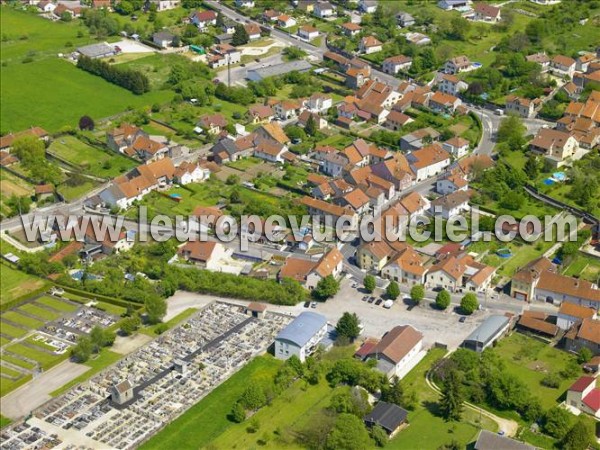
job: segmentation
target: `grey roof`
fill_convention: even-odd
[[[499,315],[491,315],[477,328],[464,340],[469,341],[480,342],[485,344],[491,340],[498,332],[500,330],[508,324],[509,318],[505,316]]]
[[[230,139],[226,138],[221,140],[214,145],[212,149],[213,154],[217,154],[222,151],[226,151],[230,156],[238,152],[239,150],[234,141]]]
[[[507,437],[496,434],[486,430],[481,430],[474,447],[477,450],[496,450],[500,449],[505,450],[535,450],[536,447],[523,443]]]
[[[106,43],[100,43],[96,44],[93,44],[77,48],[77,52],[85,56],[92,58],[98,57],[106,55],[113,54],[114,52],[114,48]]]
[[[262,78],[281,75],[286,74],[293,71],[298,71],[302,72],[310,70],[313,67],[310,63],[304,60],[298,60],[270,66],[248,70],[247,74],[254,72]]]
[[[300,347],[302,347],[320,330],[327,324],[327,320],[323,315],[313,312],[303,312],[298,316],[277,335],[276,339],[289,341]]]
[[[399,426],[405,422],[407,418],[408,412],[402,408],[396,405],[382,401],[380,401],[371,412],[364,417],[365,422],[370,425],[378,425],[385,429],[389,434],[396,430]]]
[[[163,41],[171,41],[174,39],[175,35],[167,31],[159,31],[161,32],[154,33],[153,38],[156,39]]]

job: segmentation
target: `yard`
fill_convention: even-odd
[[[0,288],[0,304],[4,304],[27,294],[38,289],[40,289],[47,283],[43,280],[15,269],[3,263],[0,266],[2,281]]]
[[[600,262],[595,258],[578,253],[571,263],[563,270],[563,274],[569,276],[578,276],[578,277],[595,283],[598,282],[600,275]]]
[[[579,375],[562,380],[558,389],[549,388],[541,385],[541,381],[549,372],[557,373],[566,368],[569,361],[574,360],[574,356],[535,339],[516,332],[501,340],[491,351],[498,356],[505,362],[507,372],[519,378],[530,390],[535,396],[540,398],[543,408],[547,409],[558,404],[560,398],[571,384],[577,379]]]
[[[181,450],[188,449],[197,449],[205,446],[235,425],[227,417],[234,403],[244,390],[249,381],[271,378],[276,372],[281,364],[281,362],[269,356],[257,357],[185,413],[140,447],[145,450],[152,449],[177,448]]]
[[[117,153],[105,151],[91,146],[73,136],[65,135],[53,141],[47,151],[57,156],[78,167],[83,171],[98,177],[105,178],[114,178],[125,172],[135,166],[135,162]]]

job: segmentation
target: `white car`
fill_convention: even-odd
[[[393,306],[394,302],[391,300],[387,300],[383,303],[383,307],[387,309],[389,309]]]

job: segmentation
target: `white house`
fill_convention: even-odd
[[[323,19],[334,15],[334,8],[330,3],[324,2],[317,2],[314,7],[313,14],[318,17]]]
[[[469,149],[470,142],[464,138],[455,136],[442,144],[443,149],[449,152],[453,157],[457,159],[461,158],[467,154]]]
[[[367,353],[366,360],[375,360],[377,370],[383,373],[390,379],[396,377],[401,379],[422,359],[425,354],[423,347],[423,335],[418,331],[409,325],[403,325],[394,327],[382,337],[382,339]]]
[[[321,168],[324,173],[333,177],[341,176],[345,166],[349,164],[349,160],[346,156],[339,153],[329,153],[324,157],[323,164]]]
[[[364,13],[373,14],[376,10],[378,5],[376,0],[359,0],[359,10]]]
[[[450,95],[455,96],[468,88],[468,84],[460,79],[454,75],[446,74],[441,74],[439,78],[438,85],[438,89],[442,92]]]
[[[207,29],[210,25],[216,25],[216,20],[217,16],[214,11],[207,10],[205,11],[197,11],[191,14],[189,17],[190,22],[197,26],[201,30]]]
[[[254,8],[255,6],[255,1],[253,0],[235,0],[235,3],[238,8]]]
[[[282,14],[284,15],[280,15],[277,19],[277,25],[282,28],[287,28],[295,26],[297,22],[294,18],[288,15]]]
[[[333,105],[333,100],[331,96],[317,92],[311,95],[306,102],[306,106],[309,111],[320,113],[325,112],[329,110]]]
[[[589,376],[583,376],[578,379],[569,389],[567,392],[566,404],[571,407],[600,419],[600,389],[596,387],[596,378]]]
[[[475,3],[474,10],[473,20],[493,23],[501,21],[501,8],[481,2]]]
[[[395,75],[400,71],[406,71],[411,68],[412,62],[412,58],[402,55],[398,55],[391,57],[387,58],[383,61],[382,66],[383,72],[390,74]]]
[[[463,55],[452,58],[445,63],[444,70],[445,74],[455,74],[469,70],[471,67],[471,63],[468,57],[464,55]]]
[[[567,56],[561,55],[556,55],[550,62],[550,71],[554,74],[558,76],[567,76],[572,77],[575,71],[576,65],[576,61],[572,58]]]
[[[373,36],[367,36],[363,37],[359,43],[359,52],[366,54],[370,54],[382,51],[382,47],[383,45],[378,39]]]
[[[269,162],[278,163],[283,163],[283,154],[288,150],[286,146],[271,140],[263,139],[255,146],[254,156],[261,159],[265,160]]]
[[[430,213],[435,216],[440,216],[446,219],[450,219],[451,217],[455,217],[469,210],[469,194],[464,190],[458,190],[451,193],[433,200],[430,206]]]
[[[438,0],[438,7],[445,10],[459,10],[457,9],[465,10],[469,8],[472,2],[471,0]]]
[[[208,168],[200,166],[200,164],[196,163],[192,163],[184,162],[176,168],[174,181],[181,185],[185,185],[191,183],[196,183],[201,182],[207,180],[210,176],[210,171]]]
[[[286,360],[295,354],[302,362],[317,349],[319,343],[327,333],[327,320],[325,316],[311,311],[302,312],[299,316],[298,316],[279,333],[275,339],[275,347],[274,352],[276,358]]]
[[[437,143],[423,147],[408,154],[407,159],[412,170],[416,177],[416,182],[421,181],[438,174],[442,172],[445,168],[449,166],[451,162],[451,155],[438,144]]]
[[[468,188],[468,181],[458,172],[453,172],[447,176],[436,181],[436,192],[442,195],[447,195],[459,190],[464,190],[465,192]]]
[[[313,27],[309,25],[304,25],[300,27],[299,28],[297,33],[300,38],[305,40],[310,41],[318,37],[319,33],[318,29]]]

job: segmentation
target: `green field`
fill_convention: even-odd
[[[68,352],[61,355],[50,354],[43,351],[42,347],[38,350],[22,344],[14,344],[5,348],[5,350],[21,355],[38,362],[40,367],[44,370],[47,370],[68,357]]]
[[[11,337],[16,338],[23,336],[28,333],[28,330],[26,330],[16,327],[12,326],[12,325],[5,322],[0,322],[0,326],[2,330],[2,333]]]
[[[180,450],[202,448],[229,428],[235,425],[226,418],[231,410],[232,406],[241,394],[250,380],[258,380],[271,378],[282,363],[270,356],[258,357],[253,360],[202,400],[139,448],[161,450],[167,448],[176,448]]]
[[[54,154],[80,168],[85,172],[98,177],[107,178],[113,178],[127,171],[136,165],[135,162],[117,153],[105,151],[91,146],[81,141],[73,136],[64,135],[54,140],[48,149],[49,153]]]
[[[12,268],[3,263],[0,266],[0,270],[2,281],[0,284],[0,304],[4,304],[27,294],[28,293],[41,288],[45,285],[44,281],[38,278]]]
[[[98,301],[95,306],[97,308],[108,313],[116,316],[120,316],[126,313],[127,309],[124,307],[105,302]]]
[[[44,320],[51,321],[56,319],[62,315],[44,308],[39,307],[32,303],[28,303],[19,307],[16,311],[24,311],[37,317]]]
[[[143,95],[137,95],[77,68],[69,62],[53,58],[26,64],[11,64],[2,68],[0,74],[3,80],[0,93],[2,97],[2,131],[23,129],[32,125],[32,118],[35,118],[35,123],[51,132],[56,131],[65,125],[76,126],[80,117],[86,114],[96,119],[112,115],[131,107],[149,106],[155,103],[163,103],[172,97],[168,91],[153,91]],[[52,88],[40,89],[39,79],[40,74],[44,74],[44,85]]]
[[[1,359],[25,369],[29,369],[30,370],[35,368],[35,365],[21,359],[8,354],[3,354],[1,358]]]
[[[559,399],[566,390],[578,377],[562,380],[559,389],[554,389],[543,386],[539,384],[548,372],[560,372],[574,356],[535,339],[519,333],[513,333],[512,335],[501,340],[491,351],[500,357],[506,364],[507,372],[519,378],[529,388],[533,395],[540,398],[544,409],[555,406],[559,403]]]
[[[41,328],[44,324],[42,321],[36,320],[30,317],[20,314],[13,310],[5,312],[1,315],[2,319],[5,319],[28,328],[34,329]]]
[[[37,298],[35,303],[39,303],[52,308],[58,311],[65,312],[72,312],[78,309],[78,305],[73,305],[69,303],[56,298],[48,296]]]
[[[0,377],[0,397],[1,397],[21,386],[30,380],[31,380],[32,376],[31,375],[27,375],[14,381],[8,378]]]
[[[568,267],[564,270],[563,274],[570,276],[578,276],[592,282],[598,282],[600,275],[600,261],[592,257],[586,256],[578,253],[575,258]]]

